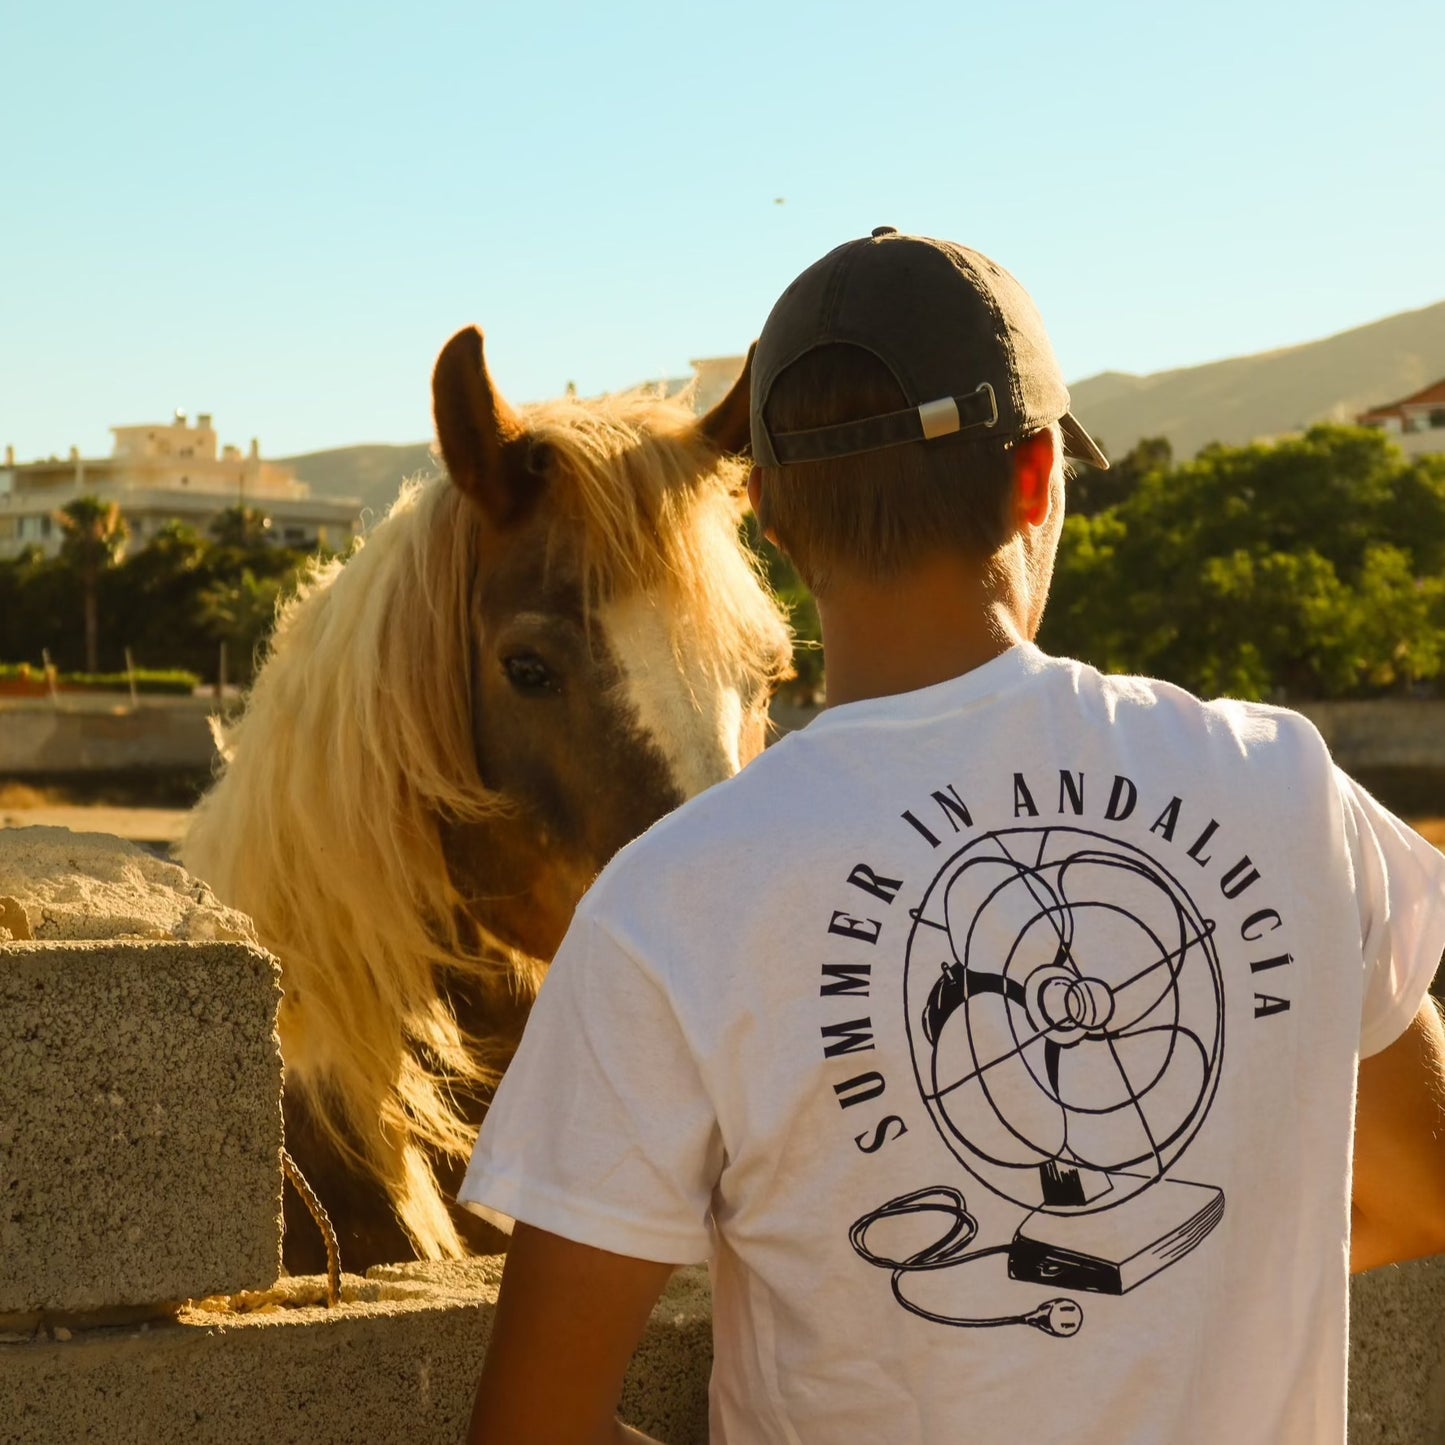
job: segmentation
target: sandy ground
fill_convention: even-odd
[[[188,813],[181,809],[74,804],[66,801],[63,795],[48,789],[38,789],[22,783],[0,783],[0,828],[21,828],[33,826],[58,826],[81,832],[107,833],[164,850],[181,838]]]
[[[78,832],[94,832],[110,834],[148,845],[168,847],[181,839],[187,812],[182,810],[88,806],[44,805],[29,809],[0,808],[0,828],[22,828],[30,826],[59,826]]]

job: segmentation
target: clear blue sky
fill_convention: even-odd
[[[1438,150],[1445,127],[1438,0],[1343,3],[915,3],[911,0],[689,4],[288,0],[219,5],[50,1],[0,5],[0,427],[22,456],[109,449],[106,426],[210,409],[227,441],[259,435],[267,454],[428,436],[430,364],[449,333],[471,320],[485,328],[494,376],[515,401],[556,394],[570,378],[586,393],[686,371],[689,358],[742,350],[789,278],[833,244],[880,224],[953,237],[996,256],[1035,293],[1071,379],[1110,369],[1143,372],[1302,341],[1445,298],[1445,195]]]

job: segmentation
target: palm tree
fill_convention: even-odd
[[[226,643],[230,655],[237,659],[238,680],[246,685],[253,679],[260,651],[274,626],[277,604],[286,589],[286,579],[278,577],[257,578],[248,567],[234,580],[219,579],[199,594],[201,620],[213,637]]]
[[[60,559],[74,574],[81,588],[84,614],[86,670],[90,673],[98,672],[98,594],[101,577],[119,559],[130,531],[117,503],[106,503],[93,496],[84,496],[67,503],[55,516],[63,534],[60,546]]]

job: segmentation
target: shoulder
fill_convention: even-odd
[[[644,901],[651,910],[671,900],[684,900],[704,882],[715,884],[731,879],[742,883],[749,872],[767,872],[770,843],[797,805],[808,751],[799,735],[779,739],[734,777],[710,787],[654,823],[648,830],[622,848],[599,874],[583,903],[598,916],[614,915]]]
[[[1274,749],[1328,758],[1326,744],[1312,721],[1306,715],[1283,706],[1226,698],[1204,700],[1178,685],[1145,676],[1102,673],[1090,665],[1064,658],[1050,658],[1050,670],[1082,699],[1102,709],[1112,722],[1187,731],[1243,753]]]

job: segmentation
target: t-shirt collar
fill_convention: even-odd
[[[858,722],[905,722],[940,716],[987,700],[1010,689],[1042,671],[1049,659],[1032,642],[1020,642],[987,662],[960,675],[927,687],[903,693],[862,699],[825,708],[806,728],[810,733]]]

